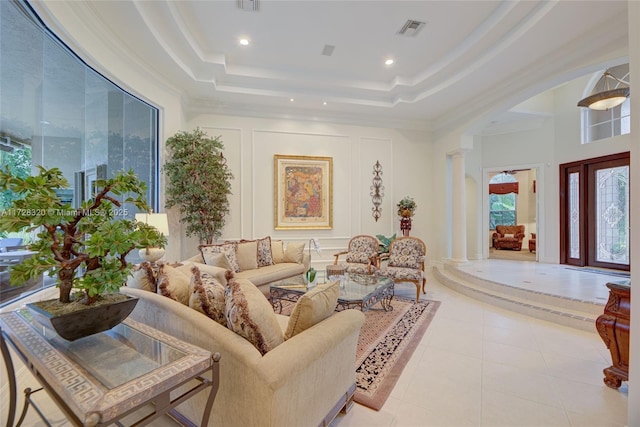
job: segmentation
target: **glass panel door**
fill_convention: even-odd
[[[569,258],[578,259],[580,258],[580,245],[581,241],[580,236],[580,197],[579,190],[580,176],[579,172],[569,173],[569,214],[568,218],[569,224]]]
[[[628,271],[630,262],[629,243],[629,190],[630,180],[629,153],[627,152],[560,165],[560,262],[566,264],[624,270]]]
[[[596,164],[592,168],[595,198],[594,202],[595,206],[594,218],[590,225],[594,231],[593,249],[590,253],[589,264],[602,267],[628,269],[630,261],[629,254],[629,166],[625,165],[606,167]]]

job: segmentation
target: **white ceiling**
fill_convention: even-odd
[[[312,0],[286,1],[260,0],[257,11],[241,10],[235,0],[215,1],[69,1],[73,6],[62,9],[58,0],[40,0],[35,7],[65,26],[65,19],[77,19],[109,39],[122,55],[160,75],[164,83],[181,92],[190,110],[275,117],[305,118],[423,129],[440,130],[483,113],[500,113],[544,90],[597,69],[627,49],[627,1],[568,0],[554,1],[493,1],[470,0],[448,1],[328,1]],[[409,18],[427,23],[414,37],[396,34]],[[336,46],[332,56],[321,55],[324,45]],[[241,36],[250,40],[249,47],[238,44]],[[383,65],[387,57],[396,60],[393,66]]]

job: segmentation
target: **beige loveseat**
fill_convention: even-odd
[[[235,277],[249,280],[267,296],[269,295],[269,287],[272,283],[281,282],[303,284],[303,275],[310,267],[310,257],[305,248],[305,243],[295,242],[290,242],[284,245],[282,241],[276,240],[272,241],[270,237],[249,241],[232,241],[217,245],[200,245],[199,253],[183,261],[184,264],[189,262],[212,265],[227,269],[235,270]],[[208,254],[207,249],[212,248],[223,251],[217,248],[225,245],[230,245],[228,254],[235,258],[232,265],[225,265],[227,259],[216,259],[212,254]],[[272,255],[263,261],[259,250],[261,242],[267,242]]]
[[[201,313],[177,301],[155,293],[133,288],[123,287],[120,292],[140,298],[130,317],[181,339],[220,354],[220,385],[212,410],[209,425],[229,427],[297,427],[327,425],[340,410],[350,406],[355,387],[355,355],[360,328],[365,316],[357,310],[348,310],[336,313],[281,343],[263,355],[246,339]],[[178,407],[178,411],[197,425],[206,402],[206,393],[200,393]],[[275,315],[282,331],[286,330],[289,320],[287,316]]]

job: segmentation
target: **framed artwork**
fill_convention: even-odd
[[[275,189],[275,229],[332,229],[332,157],[325,157],[274,155]]]

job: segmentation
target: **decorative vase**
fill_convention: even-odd
[[[308,287],[312,287],[316,285],[316,271],[314,268],[310,268],[305,274],[305,281]]]
[[[73,341],[80,338],[108,330],[117,325],[131,313],[137,303],[138,298],[126,296],[128,297],[121,301],[108,304],[90,306],[85,309],[58,315],[54,315],[50,313],[33,303],[25,304],[35,319],[42,325],[53,329],[63,338],[69,341]]]
[[[400,216],[404,218],[409,218],[413,215],[411,210],[409,209],[404,209],[400,211]]]

